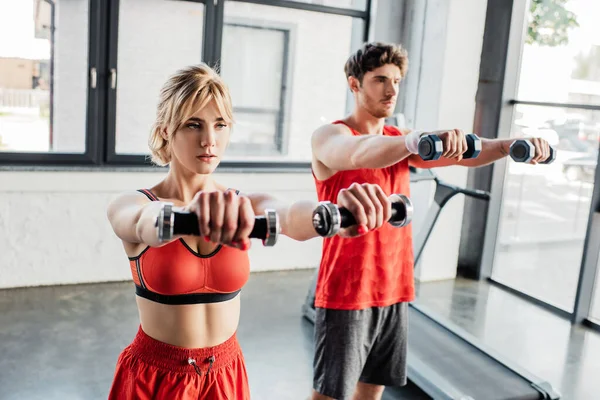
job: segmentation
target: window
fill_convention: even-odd
[[[88,58],[88,1],[10,0],[0,3],[0,36],[11,40],[0,40],[0,152],[85,153],[86,141]]]
[[[309,136],[319,125],[344,116],[348,93],[342,67],[350,52],[364,41],[368,29],[370,0],[263,0],[225,0],[5,0],[0,5],[0,36],[12,38],[0,42],[0,164],[149,165],[148,139],[155,116],[160,89],[168,77],[182,67],[203,62],[220,69],[232,92],[236,123],[223,167],[306,167],[310,158]],[[330,45],[324,46],[320,30],[327,25]]]
[[[225,159],[236,161],[278,161],[309,162],[311,157],[310,137],[313,131],[321,125],[345,117],[348,90],[343,67],[350,53],[362,44],[364,25],[363,20],[344,15],[338,15],[233,1],[227,1],[225,5],[221,68],[224,77],[230,86],[236,113],[237,123],[232,134],[232,146]],[[322,29],[327,26],[327,42],[335,45],[323,45]]]
[[[523,46],[518,87],[513,114],[511,137],[517,138],[531,136],[543,137],[559,151],[554,164],[533,166],[515,163],[508,159],[505,176],[499,225],[492,275],[492,279],[567,312],[572,313],[576,295],[598,156],[600,124],[600,67],[598,45],[591,39],[600,35],[595,15],[600,14],[600,4],[593,0],[571,0],[563,6],[554,2],[549,8],[549,1],[531,2],[527,22],[529,29]]]
[[[524,100],[564,103],[600,104],[600,44],[596,39],[600,33],[597,22],[597,17],[600,13],[600,4],[594,0],[570,0],[562,3],[553,0],[530,1],[530,8],[527,18],[528,29],[522,53],[517,99]],[[593,95],[587,100],[584,95]]]
[[[286,105],[289,101],[287,95],[290,30],[283,28],[254,26],[247,24],[226,22],[224,26],[221,74],[230,88],[236,121],[228,152],[243,155],[277,154],[283,152],[283,125]]]
[[[576,292],[594,182],[595,169],[598,155],[598,138],[585,133],[580,113],[572,109],[525,105],[516,105],[511,137],[517,138],[527,136],[543,137],[558,150],[558,156],[553,164],[532,166],[509,161],[506,173],[500,227],[492,277],[500,282],[567,311],[572,310]],[[592,118],[600,118],[600,112],[596,112]]]
[[[117,154],[148,154],[148,138],[156,113],[156,107],[161,87],[171,74],[181,67],[202,62],[204,5],[200,3],[176,1],[154,0],[119,0],[119,7],[117,71],[118,69],[118,82],[116,90],[116,136],[115,145]]]

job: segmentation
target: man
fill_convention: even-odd
[[[380,228],[368,232],[366,226],[355,227],[363,236],[350,240],[340,237],[325,238],[315,297],[315,342],[313,400],[328,399],[381,399],[385,386],[402,386],[406,384],[407,322],[408,303],[414,299],[412,236],[410,225],[399,229],[372,219],[381,218],[382,214],[365,208],[366,220]],[[321,127],[312,136],[312,166],[319,200],[336,202],[339,190],[355,183],[379,184],[388,196],[394,193],[409,195],[409,166],[424,168],[458,165],[469,167],[483,166],[507,156],[512,140],[482,139],[482,151],[476,159],[462,159],[467,147],[464,133],[458,129],[429,132],[402,132],[393,126],[385,126],[385,118],[391,116],[394,110],[400,82],[407,72],[408,59],[405,50],[394,44],[367,43],[348,59],[344,69],[355,100],[354,110],[347,118]],[[423,161],[418,154],[418,141],[423,134],[435,134],[443,141],[443,157],[435,161]],[[536,155],[531,163],[535,164],[549,157],[549,146],[545,140],[532,138]],[[367,193],[370,198],[376,198],[377,193]]]

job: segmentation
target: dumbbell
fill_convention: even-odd
[[[173,211],[171,204],[166,203],[161,209],[155,224],[157,228],[158,237],[161,242],[171,240],[174,235],[187,235],[200,236],[198,218],[195,213],[189,212]],[[255,220],[254,225],[249,237],[261,239],[264,246],[275,246],[280,232],[280,224],[278,215],[276,211],[272,209],[266,209],[263,216],[255,216]]]
[[[341,228],[346,228],[356,224],[356,221],[352,213],[344,207],[340,207],[328,201],[323,201],[317,206],[313,212],[313,226],[318,234],[323,237],[331,237],[337,234]],[[412,203],[408,197],[400,194],[394,194],[389,197],[392,209],[391,216],[388,222],[395,227],[402,227],[407,225],[412,221],[413,211]]]
[[[426,135],[420,138],[418,145],[418,152],[423,160],[436,160],[440,158],[444,151],[443,147],[443,143],[439,136],[432,134]],[[465,159],[478,157],[481,151],[482,147],[481,139],[476,135],[471,133],[466,135],[465,138],[467,142],[467,151],[463,154],[463,158]]]
[[[516,162],[530,162],[535,156],[535,146],[528,140],[522,139],[518,139],[511,144],[509,153],[511,158]],[[539,164],[548,164],[552,163],[555,159],[556,155],[554,148],[549,146],[550,154],[548,158]]]

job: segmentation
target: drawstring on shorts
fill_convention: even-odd
[[[202,376],[202,372],[200,368],[197,364],[195,359],[191,357],[189,357],[187,361],[189,365],[192,365],[198,375]],[[214,355],[212,355],[206,359],[209,363],[209,367],[206,373],[207,375],[211,371],[213,364],[214,363],[216,359]]]

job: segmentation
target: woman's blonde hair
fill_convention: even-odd
[[[198,65],[190,66],[179,70],[167,80],[161,90],[157,111],[156,119],[153,125],[149,140],[149,145],[151,152],[151,159],[155,164],[163,166],[168,164],[171,160],[169,141],[177,130],[193,115],[212,101],[215,101],[222,118],[228,123],[233,123],[232,105],[229,90],[217,72],[203,63]],[[162,134],[163,129],[167,131],[168,141],[164,138]]]

